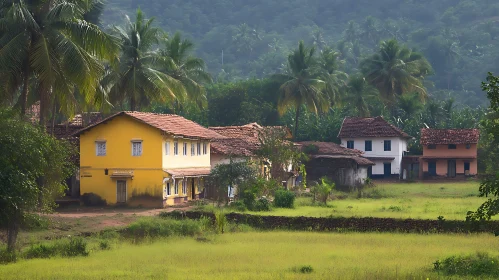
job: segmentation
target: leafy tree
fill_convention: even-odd
[[[315,55],[315,47],[308,48],[304,46],[304,42],[300,40],[298,48],[288,56],[288,68],[289,74],[277,74],[273,77],[284,82],[279,89],[279,94],[278,109],[281,115],[290,108],[295,109],[295,123],[294,127],[295,133],[295,137],[298,130],[299,119],[302,105],[304,105],[311,111],[317,114],[328,110],[330,104],[328,96],[323,91],[326,85],[324,81],[320,79],[320,75],[317,66],[317,61]]]
[[[499,213],[499,170],[497,167],[497,158],[495,158],[491,165],[487,168],[491,174],[483,179],[479,189],[481,197],[489,197],[487,201],[482,204],[475,212],[468,212],[467,216],[467,220],[487,220]],[[498,154],[497,148],[499,141],[499,118],[497,118],[499,111],[499,77],[494,76],[490,72],[485,83],[482,83],[482,88],[485,91],[490,102],[489,112],[494,117],[483,120],[483,133],[490,142],[492,147],[489,152],[493,153],[494,155]]]
[[[0,148],[2,152],[0,159],[0,225],[5,225],[8,230],[8,250],[13,252],[15,248],[17,237],[22,223],[27,214],[34,211],[50,211],[54,205],[54,198],[63,194],[66,186],[64,181],[74,168],[70,163],[70,159],[73,150],[69,144],[55,139],[41,129],[21,120],[18,116],[14,116],[13,112],[2,110],[0,114]]]
[[[430,74],[432,70],[431,66],[425,58],[420,54],[411,50],[405,46],[401,46],[396,40],[382,41],[379,51],[361,62],[361,66],[362,72],[365,76],[367,81],[378,89],[381,95],[386,101],[391,102],[395,100],[396,96],[411,92],[418,92],[422,98],[426,97],[427,93],[422,81],[426,75]]]
[[[30,1],[0,0],[1,27],[3,32],[0,42],[0,72],[18,78],[2,78],[10,83],[7,87],[10,91],[21,88],[20,105],[22,115],[26,111],[29,88],[35,91],[36,98],[40,100],[40,123],[45,124],[48,109],[54,101],[67,116],[74,113],[76,105],[75,98],[76,91],[85,96],[85,100],[92,100],[98,90],[99,80],[104,71],[104,67],[99,59],[113,59],[118,50],[115,40],[109,35],[103,32],[99,27],[85,19],[93,12],[100,1],[54,0],[36,0]]]
[[[162,33],[160,29],[153,26],[154,18],[149,19],[145,19],[144,15],[139,8],[136,13],[136,17],[134,22],[130,21],[129,16],[126,17],[126,24],[125,28],[114,26],[113,30],[121,41],[121,55],[119,61],[115,66],[110,68],[107,74],[102,80],[103,88],[108,89],[111,102],[123,104],[127,101],[131,111],[139,110],[143,106],[150,105],[151,101],[159,101],[163,102],[172,101],[180,96],[186,95],[186,90],[181,81],[177,80],[169,75],[161,72],[161,69],[174,69],[173,60],[160,56],[157,51],[153,51],[152,48],[159,43]]]
[[[342,104],[347,104],[351,107],[355,109],[358,116],[361,117],[370,117],[370,111],[369,106],[377,99],[378,91],[365,80],[365,78],[360,75],[354,75],[349,79],[345,96],[344,95]]]
[[[348,75],[345,73],[339,70],[340,66],[344,62],[339,60],[339,53],[328,47],[326,47],[321,51],[319,59],[319,67],[320,75],[321,79],[325,82],[325,87],[324,91],[329,97],[332,102],[339,102],[340,100],[341,93],[344,89]]]
[[[160,50],[159,53],[160,57],[169,62],[166,66],[166,69],[161,69],[164,73],[177,80],[185,87],[187,95],[187,101],[195,104],[200,108],[205,108],[207,105],[206,92],[203,83],[211,83],[212,81],[210,74],[205,71],[205,64],[203,60],[192,56],[191,54],[194,49],[194,45],[190,40],[186,39],[182,40],[180,33],[176,32],[174,36],[165,42],[165,48]]]

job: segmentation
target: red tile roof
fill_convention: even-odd
[[[436,145],[441,144],[445,145],[452,144],[474,144],[478,143],[479,139],[480,133],[478,129],[427,129],[423,128],[425,129],[421,129],[421,139],[420,141],[422,145]]]
[[[223,136],[192,121],[177,115],[169,114],[161,114],[142,112],[134,112],[122,111],[100,121],[76,132],[75,134],[78,135],[92,128],[110,120],[118,116],[127,116],[133,118],[133,119],[158,129],[168,134],[188,138],[195,138],[211,140],[211,139],[224,138]]]
[[[404,132],[395,126],[389,123],[383,118],[383,117],[379,116],[374,118],[370,118],[348,117],[344,119],[340,132],[338,136],[341,139],[349,138],[370,137],[391,137],[412,138],[408,134]]]
[[[75,115],[71,120],[66,122],[62,123],[62,125],[74,126],[75,127],[84,127],[101,121],[105,118],[101,112],[86,112],[84,113]]]
[[[208,128],[227,138],[225,139],[220,139],[212,143],[211,148],[211,153],[229,155],[229,154],[245,156],[253,156],[254,152],[260,147],[260,143],[259,136],[262,131],[267,128],[274,129],[283,129],[286,133],[286,138],[291,138],[292,136],[290,131],[287,127],[281,126],[274,126],[264,127],[256,123],[250,123],[250,124],[239,126],[213,127]]]
[[[357,164],[362,165],[375,165],[372,161],[362,156],[363,152],[359,150],[353,149],[349,149],[341,146],[335,143],[329,142],[322,142],[307,141],[299,142],[297,143],[301,145],[303,151],[308,146],[313,145],[317,147],[318,149],[317,153],[309,156],[312,158],[316,158],[339,159],[347,159],[354,160]]]
[[[359,150],[354,149],[350,149],[343,147],[338,144],[331,142],[322,142],[308,141],[304,141],[302,142],[298,142],[298,144],[302,145],[302,150],[308,148],[306,147],[311,145],[315,146],[319,149],[318,150],[316,154],[327,155],[344,155],[359,156],[363,154],[363,152]]]

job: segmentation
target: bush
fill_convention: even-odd
[[[9,252],[6,247],[0,247],[0,264],[5,264],[17,261],[17,256],[15,252]]]
[[[294,208],[295,194],[291,191],[280,189],[275,192],[274,205],[275,207],[284,208]]]
[[[221,233],[223,234],[228,223],[225,213],[221,212],[223,211],[218,211],[220,212],[215,213],[215,221],[216,229],[217,233]]]
[[[247,209],[247,207],[243,201],[239,200],[237,201],[235,201],[230,204],[229,207],[236,210],[237,211],[241,212],[245,212]]]
[[[89,252],[87,250],[87,242],[83,238],[79,237],[74,237],[65,240],[61,240],[51,243],[44,243],[31,245],[25,253],[25,258],[29,259],[36,258],[48,258],[56,256],[69,257],[84,256],[88,256]]]
[[[191,220],[187,219],[183,220],[176,220],[168,218],[146,217],[147,218],[142,218],[131,224],[126,228],[125,233],[126,236],[135,238],[156,237],[183,236],[192,236],[201,233],[201,222],[198,220]]]
[[[245,190],[241,195],[241,199],[246,208],[252,210],[256,199],[256,195],[253,191],[248,189],[249,190]]]
[[[262,197],[255,202],[252,210],[255,211],[270,211],[271,209],[271,204],[270,202],[267,198],[263,197]]]
[[[476,253],[475,255],[461,256],[452,256],[445,259],[441,261],[439,260],[434,263],[434,269],[439,272],[442,272],[447,275],[472,276],[476,277],[485,276],[492,276],[499,277],[499,258],[489,256],[487,253]]]
[[[313,270],[312,266],[308,265],[304,265],[299,267],[294,267],[292,270],[297,273],[299,273],[308,274],[313,272]]]
[[[107,204],[106,200],[99,196],[99,195],[92,193],[86,193],[81,196],[81,200],[85,206],[106,206]]]
[[[111,249],[111,245],[109,241],[110,240],[100,240],[99,243],[99,248],[102,250],[109,250]]]
[[[25,215],[22,224],[22,228],[26,230],[41,230],[48,229],[50,222],[48,218],[32,213],[30,213]]]

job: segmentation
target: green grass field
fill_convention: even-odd
[[[381,184],[376,187],[384,197],[375,199],[369,199],[367,198],[359,199],[352,197],[345,199],[338,199],[328,202],[328,207],[312,205],[312,199],[307,197],[301,197],[297,198],[294,209],[283,209],[277,208],[270,212],[249,212],[253,214],[266,215],[289,216],[303,216],[322,217],[333,216],[350,217],[354,216],[359,217],[380,217],[424,219],[431,219],[435,220],[438,216],[442,216],[448,220],[464,220],[468,211],[475,211],[487,198],[478,197],[478,190],[479,184],[476,182],[459,182],[457,183],[421,183],[399,184]]]
[[[432,271],[432,262],[456,254],[470,254],[481,251],[496,255],[499,240],[492,235],[427,235],[372,233],[350,233],[346,234],[301,232],[248,232],[213,236],[212,242],[199,242],[192,238],[172,238],[141,245],[121,244],[109,251],[100,251],[92,252],[89,257],[24,260],[14,264],[0,266],[0,279],[243,279],[448,279]],[[309,264],[315,270],[310,274],[303,274],[296,272],[296,268]]]

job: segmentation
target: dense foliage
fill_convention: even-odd
[[[480,91],[480,82],[488,71],[498,72],[499,51],[495,46],[499,37],[499,27],[496,23],[499,5],[496,1],[451,0],[429,1],[408,0],[404,1],[392,0],[369,1],[365,0],[338,0],[334,1],[318,0],[309,1],[305,0],[289,1],[280,0],[264,1],[236,1],[216,0],[212,1],[186,0],[109,0],[104,13],[105,24],[122,23],[124,14],[132,14],[139,5],[148,15],[157,17],[159,26],[170,32],[181,31],[196,42],[199,56],[206,61],[211,73],[220,81],[252,77],[260,78],[283,70],[289,50],[294,48],[299,40],[304,40],[307,45],[314,44],[321,50],[325,47],[332,47],[338,51],[346,72],[350,74],[355,73],[360,60],[375,51],[380,41],[394,38],[421,52],[433,66],[435,74],[426,81],[431,96],[445,97],[449,92],[459,104],[477,105],[486,103],[485,97]]]

